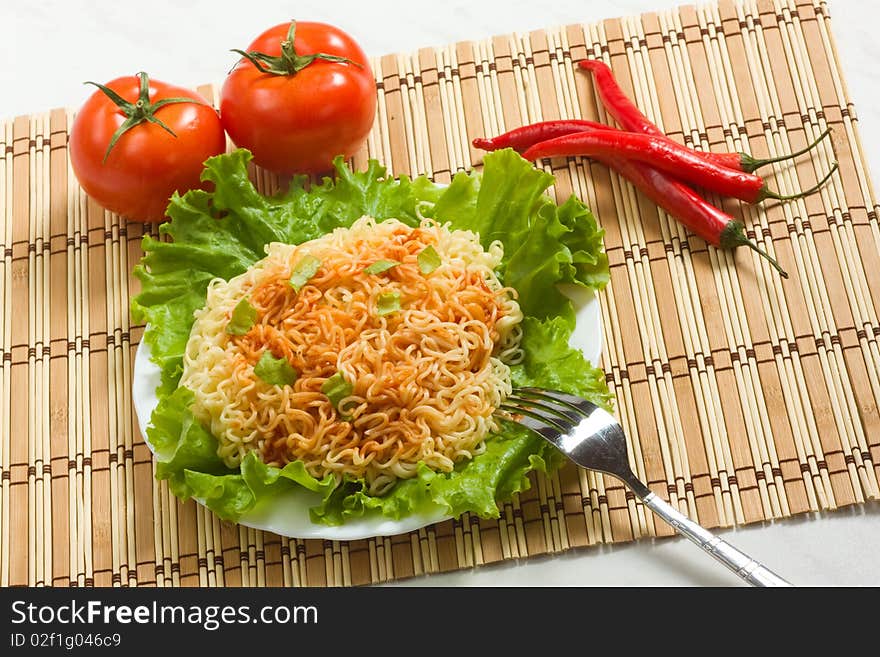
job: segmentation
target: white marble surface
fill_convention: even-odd
[[[121,0],[0,0],[0,116],[7,117],[62,106],[78,106],[90,92],[81,81],[102,81],[143,70],[160,79],[188,86],[221,79],[236,58],[227,50],[244,47],[263,27],[292,18],[318,20],[336,24],[355,35],[369,55],[377,55],[456,41],[672,7],[681,3],[673,0],[552,0],[447,1],[337,0],[303,6],[280,0],[244,3],[225,0],[152,0],[148,3]],[[504,586],[508,585],[737,586],[739,581],[683,539],[666,539],[575,550],[566,553],[404,581],[394,585]],[[830,586],[880,586],[880,502],[858,508],[724,531],[723,536],[799,585]],[[865,151],[874,170],[880,170],[880,41],[876,37],[880,4],[857,0],[829,0],[833,23],[851,94],[857,108]]]

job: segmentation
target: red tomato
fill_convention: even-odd
[[[220,115],[224,127],[234,143],[251,151],[256,164],[279,173],[321,173],[330,169],[335,155],[351,156],[361,147],[373,125],[376,109],[376,83],[364,52],[350,36],[338,28],[323,23],[303,22],[280,24],[262,33],[248,49],[263,66],[276,72],[261,72],[252,61],[244,57],[226,78],[221,91]],[[318,53],[350,61],[334,61],[318,57],[309,62],[309,57]]]
[[[225,135],[216,110],[201,96],[193,91],[146,78],[146,73],[112,80],[106,86],[128,104],[122,107],[104,91],[100,89],[90,96],[78,112],[71,128],[69,146],[72,168],[85,192],[105,208],[134,220],[152,222],[163,221],[170,196],[176,191],[182,193],[201,186],[200,178],[204,161],[209,157],[225,152]],[[124,132],[108,152],[111,141],[130,114],[151,113],[175,134],[145,119]],[[186,99],[186,102],[174,102],[154,107],[162,99]]]

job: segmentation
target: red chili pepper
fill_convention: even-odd
[[[768,188],[763,178],[755,174],[734,170],[711,161],[694,151],[664,137],[616,130],[604,130],[573,133],[538,143],[526,150],[522,157],[531,161],[543,158],[581,155],[596,159],[605,158],[617,158],[638,161],[665,172],[678,179],[724,196],[736,198],[749,203],[757,203],[768,198],[790,200],[812,194],[820,188],[839,166],[835,162],[829,173],[813,188],[795,195],[782,195]]]
[[[651,135],[674,142],[646,117],[619,86],[610,68],[603,61],[586,59],[578,62],[580,68],[592,72],[596,82],[596,87],[603,105],[616,121],[626,130]],[[811,144],[805,148],[793,153],[773,158],[759,159],[745,153],[715,153],[700,151],[694,151],[707,160],[717,165],[740,171],[750,173],[765,165],[794,158],[808,152],[831,132],[828,128]]]
[[[742,246],[747,246],[768,260],[771,264],[785,279],[789,277],[776,260],[760,248],[746,236],[743,223],[707,202],[688,186],[674,179],[667,174],[640,163],[616,158],[597,158],[602,162],[615,170],[630,181],[646,196],[689,229],[712,245],[722,249],[732,250]]]
[[[605,132],[613,131],[622,132],[617,128],[592,121],[576,119],[565,119],[540,122],[519,127],[492,138],[476,138],[471,142],[475,148],[491,151],[509,147],[524,154],[528,149],[544,141],[579,133],[598,131]],[[793,158],[808,152],[831,132],[830,127],[808,146],[792,154],[774,158],[756,159],[744,153],[736,154],[740,159],[741,167],[727,167],[723,162],[723,158],[706,157],[708,153],[688,148],[664,136],[657,135],[657,139],[663,139],[669,143],[671,148],[683,150],[707,160],[711,164],[746,173],[750,173],[764,165]]]
[[[492,151],[510,147],[521,153],[535,144],[566,135],[586,131],[598,130],[602,131],[617,130],[614,127],[588,120],[571,119],[567,120],[552,120],[525,125],[514,129],[492,138],[476,138],[472,141],[473,147],[488,151]]]

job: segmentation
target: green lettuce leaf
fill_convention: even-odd
[[[186,498],[193,494],[186,480],[186,471],[194,470],[209,476],[223,476],[231,473],[217,454],[217,440],[193,415],[190,408],[194,399],[193,393],[185,387],[179,387],[170,394],[162,397],[152,415],[146,438],[156,455],[156,478],[167,479],[171,490],[180,497]]]
[[[299,292],[317,272],[321,264],[319,259],[310,255],[306,255],[296,265],[290,277],[289,283],[296,292]]]
[[[239,473],[222,474],[218,475],[189,469],[183,471],[185,485],[178,495],[184,498],[196,497],[223,519],[235,521],[261,501],[267,500],[297,485],[321,495],[322,505],[339,486],[331,474],[319,481],[306,472],[304,464],[300,461],[292,462],[281,468],[266,465],[251,451],[242,461]]]
[[[424,275],[428,275],[438,268],[442,263],[438,253],[432,245],[428,245],[418,254],[417,259],[419,270]]]
[[[249,332],[255,323],[257,319],[258,314],[255,308],[249,303],[247,299],[243,298],[235,307],[232,312],[230,320],[227,325],[225,330],[228,334],[241,336]]]
[[[458,173],[447,191],[434,206],[432,216],[452,224],[452,228],[472,230],[479,233],[484,247],[497,240],[504,245],[504,256],[499,272],[503,282],[519,291],[518,301],[525,315],[541,318],[564,316],[573,326],[574,315],[570,300],[556,288],[556,283],[565,282],[601,290],[608,281],[608,263],[602,240],[604,233],[587,207],[573,196],[560,207],[545,193],[554,180],[552,175],[533,167],[512,150],[506,149],[486,156],[482,175]]]
[[[389,292],[387,293],[380,293],[377,298],[376,307],[376,311],[379,316],[383,316],[401,310],[401,295],[397,292]]]
[[[321,392],[326,395],[333,406],[338,411],[340,411],[339,404],[341,400],[351,395],[354,388],[353,384],[347,381],[341,372],[336,372],[333,376],[329,377],[322,385]]]
[[[375,262],[364,269],[365,274],[378,275],[401,264],[396,261],[382,259]]]
[[[278,386],[285,386],[292,385],[299,378],[299,374],[296,369],[292,367],[286,357],[282,357],[276,358],[268,348],[263,353],[253,369],[255,375],[268,384]]]
[[[523,361],[511,369],[514,385],[545,386],[579,394],[607,407],[611,402],[603,373],[567,344],[574,326],[574,311],[570,300],[556,288],[561,282],[599,290],[608,282],[608,262],[603,250],[603,232],[587,207],[573,196],[559,206],[545,193],[554,180],[509,149],[485,155],[482,172],[458,173],[446,188],[424,178],[387,178],[385,169],[375,161],[356,173],[337,158],[334,177],[310,185],[304,177],[294,177],[286,191],[272,198],[259,194],[248,178],[249,152],[241,150],[209,159],[202,178],[213,183],[213,191],[194,190],[172,198],[168,211],[171,221],[159,227],[163,239],[144,238],[144,256],[134,270],[143,290],[132,302],[133,319],[150,324],[144,338],[163,375],[147,438],[156,453],[158,478],[168,480],[173,492],[181,498],[197,497],[224,519],[234,520],[293,485],[319,493],[321,502],[309,512],[314,522],[334,524],[373,513],[394,519],[440,507],[453,516],[466,512],[496,518],[499,503],[528,488],[530,471],[553,471],[563,458],[545,441],[516,424],[505,423],[500,434],[488,437],[485,452],[458,465],[452,473],[437,473],[421,465],[417,477],[399,482],[383,496],[370,495],[363,480],[314,479],[299,461],[280,468],[263,464],[252,451],[236,469],[228,469],[217,455],[217,440],[191,415],[192,391],[178,387],[184,350],[194,319],[193,313],[204,305],[209,281],[234,277],[264,257],[268,242],[302,243],[370,214],[379,221],[394,218],[414,227],[424,215],[479,234],[483,247],[500,240],[505,254],[498,272],[503,283],[517,289],[523,313]],[[431,269],[437,266],[427,255],[419,265]]]
[[[513,387],[536,386],[578,395],[611,411],[611,395],[607,387],[604,372],[587,361],[579,350],[571,348],[568,343],[571,332],[562,316],[543,321],[527,316],[522,322],[523,334],[521,345],[524,356],[522,362],[510,369]]]

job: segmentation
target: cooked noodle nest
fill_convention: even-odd
[[[349,476],[366,481],[369,493],[382,494],[398,480],[415,477],[419,462],[436,471],[449,472],[459,462],[479,454],[498,425],[493,414],[511,390],[509,366],[520,360],[521,314],[514,289],[504,287],[495,272],[503,255],[500,242],[483,249],[475,232],[450,229],[426,218],[416,229],[393,219],[380,222],[365,216],[351,226],[299,245],[269,243],[266,257],[232,280],[215,279],[208,287],[206,304],[197,314],[185,351],[181,384],[194,392],[193,414],[218,438],[218,454],[229,467],[236,468],[247,453],[255,450],[265,463],[280,466],[299,459],[314,478]],[[230,333],[238,307],[251,311],[250,322]],[[284,371],[283,383],[263,373],[263,360]]]

